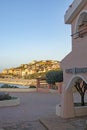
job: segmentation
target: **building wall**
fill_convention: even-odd
[[[86,36],[82,38],[77,38],[76,40],[74,36],[72,36],[72,51],[66,56],[65,57],[61,62],[61,68],[63,69],[63,73],[64,79],[62,88],[63,88],[61,99],[61,117],[66,118],[76,117],[75,116],[75,111],[73,101],[74,103],[73,98],[73,94],[71,88],[72,86],[73,88],[73,83],[72,81],[76,82],[72,79],[75,79],[77,77],[81,77],[86,83],[87,81],[87,71],[85,74],[84,72],[80,73],[73,72],[71,73],[66,72],[66,69],[74,69],[75,71],[75,68],[87,68],[87,34]],[[84,10],[87,10],[87,3],[80,11],[76,16],[71,23],[71,30],[72,34],[76,33],[76,27],[78,22],[77,22],[81,12]]]
[[[72,50],[61,62],[61,67],[63,68],[64,72],[64,84],[67,84],[68,83],[70,79],[74,74],[69,74],[65,73],[65,69],[74,68],[76,67],[79,68],[87,67],[87,59],[86,61],[87,57],[87,36],[84,36],[86,37],[74,39],[72,36]],[[79,11],[79,13],[72,22],[71,25],[72,34],[76,33],[75,30],[76,32],[76,27],[78,19],[78,18],[80,14],[83,10],[87,10],[87,5],[85,5],[85,6],[81,11],[80,13]],[[83,73],[85,74],[80,74],[86,78],[87,81],[87,76],[84,76],[87,74]]]

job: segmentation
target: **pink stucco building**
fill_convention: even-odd
[[[77,116],[76,115],[73,98],[72,88],[74,83],[79,77],[84,81],[87,83],[87,0],[74,0],[72,4],[71,4],[66,12],[64,17],[65,21],[66,24],[70,24],[71,26],[72,47],[72,51],[61,61],[61,66],[63,70],[64,79],[63,88],[62,96],[61,101],[61,111],[60,116],[66,118],[73,117]]]

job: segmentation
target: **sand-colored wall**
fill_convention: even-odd
[[[87,57],[87,36],[84,36],[86,37],[74,39],[72,36],[72,44],[71,42],[72,46],[72,51],[66,56],[65,57],[61,62],[61,68],[63,68],[64,74],[64,84],[67,84],[70,79],[70,78],[74,75],[65,73],[65,69],[73,68],[77,68],[75,67],[80,68],[87,67],[87,59],[86,61]],[[76,32],[76,28],[78,19],[81,13],[82,12],[87,10],[87,5],[85,5],[83,9],[79,13],[72,22],[71,24],[72,34]],[[84,76],[85,76],[85,74],[81,74]],[[86,78],[87,80],[87,77],[85,77]]]
[[[80,74],[72,73],[66,73],[66,69],[77,68],[83,68],[87,67],[87,36],[82,37],[84,38],[80,38],[74,39],[72,36],[72,51],[66,56],[65,57],[61,62],[61,68],[63,69],[63,73],[64,79],[62,88],[63,88],[62,94],[61,105],[61,117],[66,118],[74,117],[75,115],[75,109],[73,105],[73,94],[71,89],[68,89],[72,87],[69,85],[73,85],[69,83],[72,82],[73,78],[74,76],[74,78],[78,76],[81,76],[83,80],[84,79],[87,83],[87,72],[85,73],[78,73]],[[75,33],[76,33],[76,28],[78,19],[82,11],[83,12],[85,10],[87,10],[87,5],[85,5],[79,13],[74,19],[71,24],[72,34]]]

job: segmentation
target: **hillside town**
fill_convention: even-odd
[[[27,64],[22,64],[18,67],[14,68],[4,69],[0,74],[0,83],[4,83],[2,82],[9,84],[7,83],[14,84],[22,85],[26,86],[31,85],[35,85],[36,87],[37,82],[37,78],[45,78],[47,72],[51,70],[60,70],[60,62],[56,60],[47,60],[35,61],[35,60]],[[43,80],[42,83],[43,86],[47,84],[46,81]]]
[[[38,77],[44,77],[47,72],[51,70],[56,70],[60,69],[60,62],[56,60],[47,60],[35,61],[35,60],[27,64],[22,64],[18,67],[14,68],[5,69],[1,72],[0,76],[6,78],[10,78],[14,77],[19,78],[30,79]]]
[[[1,73],[2,76],[7,77],[11,77],[26,78],[33,78],[36,74],[37,76],[36,77],[40,76],[40,74],[44,74],[50,70],[56,70],[60,69],[60,62],[55,60],[47,60],[35,61],[35,60],[27,64],[22,64],[18,67],[14,68],[4,69]]]

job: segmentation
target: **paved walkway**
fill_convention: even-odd
[[[33,121],[23,121],[13,122],[9,122],[5,123],[7,122],[0,123],[0,130],[87,130],[87,126],[86,121],[87,121],[87,117],[83,117],[70,119],[62,119],[58,117],[55,115],[51,116],[48,117],[44,118],[43,118],[39,120]]]
[[[86,125],[87,121],[87,117],[82,117],[70,119],[63,119],[55,115],[56,106],[59,102],[60,104],[60,95],[52,93],[50,94],[49,92],[48,94],[44,93],[38,93],[34,92],[32,93],[11,93],[11,95],[20,97],[21,101],[21,104],[17,106],[13,107],[1,107],[0,110],[0,130],[87,130]],[[76,94],[76,100],[78,96]]]
[[[50,115],[55,114],[55,106],[56,106],[59,101],[60,103],[60,96],[58,94],[44,93],[28,92],[30,93],[20,93],[16,92],[18,93],[10,93],[10,95],[19,97],[21,102],[20,105],[12,107],[1,107],[0,110],[0,128],[1,128],[0,130],[30,130],[46,130],[46,128],[41,124],[39,120],[40,120],[40,118],[48,117]]]
[[[18,122],[14,123],[16,122],[12,123],[4,123],[3,126],[0,126],[1,127],[0,130],[46,130],[48,129],[39,122],[41,121],[22,121],[20,122],[16,123]]]
[[[43,125],[47,128],[49,129],[47,130],[87,130],[87,123],[86,125],[87,121],[87,115],[86,117],[82,117],[69,119],[63,119],[55,115],[51,116],[47,117],[49,118],[43,118],[40,120]]]

